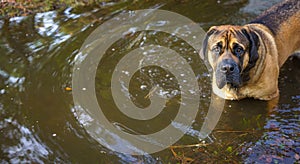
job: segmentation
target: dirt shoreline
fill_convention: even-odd
[[[59,0],[44,0],[46,1],[40,0],[0,0],[0,19],[3,18],[9,18],[19,16],[26,16],[32,14],[38,13],[39,12],[43,12],[55,10],[60,10],[64,9],[68,7],[76,7],[89,5],[93,4],[97,5],[97,4],[105,2],[109,2],[109,0],[75,0],[77,1],[67,0],[63,1]]]

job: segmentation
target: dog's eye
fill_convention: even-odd
[[[221,50],[221,47],[219,46],[215,46],[212,50],[214,53],[219,54],[220,54]]]
[[[244,53],[244,49],[241,47],[239,46],[235,48],[234,51],[235,55],[240,56]]]

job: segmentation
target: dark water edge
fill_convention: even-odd
[[[254,18],[261,12],[277,1],[236,0],[218,1],[184,1],[170,0],[168,1],[124,1],[105,3],[74,8],[68,7],[61,11],[54,11],[32,14],[28,16],[0,19],[0,138],[0,163],[129,163],[174,163],[192,160],[196,163],[297,163],[300,158],[300,128],[299,124],[300,104],[300,98],[299,59],[291,57],[281,70],[279,84],[281,96],[277,107],[271,111],[267,111],[267,103],[255,100],[231,101],[226,102],[225,109],[220,121],[211,136],[212,142],[208,140],[209,145],[205,147],[199,147],[175,149],[177,157],[168,149],[151,155],[143,156],[131,156],[113,152],[97,143],[93,138],[89,136],[76,118],[71,91],[66,88],[72,87],[72,70],[74,63],[74,59],[84,41],[90,33],[105,21],[113,17],[116,13],[139,9],[156,8],[172,11],[183,15],[198,23],[206,31],[211,25],[230,24],[243,24]],[[185,145],[199,142],[197,136],[205,113],[199,113],[190,132],[175,145]],[[100,78],[98,88],[100,97],[106,99],[106,90],[108,86]],[[105,79],[106,74],[101,72],[96,76]],[[204,94],[209,95],[209,82]],[[111,62],[102,64],[109,69]],[[207,107],[208,102],[203,102],[201,107]],[[122,120],[123,116],[111,116]],[[107,100],[108,110],[112,107]],[[117,58],[111,55],[112,60]]]

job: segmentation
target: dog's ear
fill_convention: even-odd
[[[260,44],[260,42],[259,37],[256,32],[255,32],[248,28],[243,28],[241,31],[247,38],[249,42],[249,59],[247,67],[246,66],[245,71],[248,71],[255,66],[257,59],[258,61],[259,55],[258,51]]]
[[[242,76],[242,81],[245,82],[249,80],[250,78],[249,73],[250,69],[254,67],[259,57],[259,52],[258,52],[260,45],[260,40],[258,34],[254,31],[250,29],[248,28],[250,27],[246,27],[242,29],[241,32],[245,35],[249,42],[249,59],[248,63],[246,67],[243,71]]]
[[[212,26],[207,32],[203,41],[201,49],[199,53],[202,60],[204,60],[207,53],[207,48],[208,40],[211,35],[216,32],[216,27],[214,26]]]

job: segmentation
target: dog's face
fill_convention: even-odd
[[[248,28],[241,26],[237,26],[225,25],[223,26],[211,27],[207,34],[205,39],[203,43],[203,47],[200,53],[205,56],[208,60],[213,69],[215,81],[218,88],[221,89],[226,85],[230,88],[238,88],[240,87],[249,80],[249,70],[254,67],[257,60],[258,56],[257,50],[259,45],[258,36]]]

